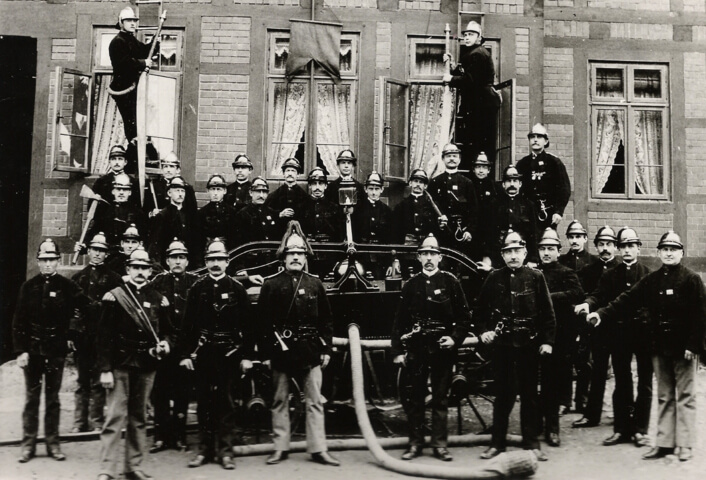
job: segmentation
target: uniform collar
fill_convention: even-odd
[[[439,268],[436,268],[436,269],[430,272],[429,272],[424,269],[422,270],[422,274],[428,278],[430,278],[435,275],[440,271]]]
[[[223,279],[226,275],[227,274],[223,273],[219,276],[216,277],[209,273],[209,276],[213,281],[218,282]]]

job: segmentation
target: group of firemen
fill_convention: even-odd
[[[654,447],[642,458],[659,458],[674,452],[681,461],[690,460],[695,442],[695,375],[706,327],[704,288],[700,276],[682,265],[683,245],[675,231],[663,234],[656,248],[663,266],[652,272],[639,261],[641,242],[636,229],[601,227],[593,240],[598,256],[587,253],[587,230],[575,219],[565,229],[570,251],[563,255],[557,230],[572,189],[562,161],[544,150],[550,144],[547,130],[539,123],[528,134],[531,154],[503,170],[500,185],[492,180],[492,164],[480,151],[470,172],[460,172],[461,152],[453,143],[442,148],[445,171],[430,180],[422,168],[410,172],[410,194],[393,209],[381,200],[385,179],[375,171],[361,184],[355,178],[357,158],[350,149],[338,154],[339,179],[330,183],[324,170],[316,167],[307,175],[308,193],[296,183],[303,169],[295,157],[282,161],[283,184],[270,194],[267,180],[250,176],[254,167],[246,155],[237,155],[232,165],[236,180],[229,185],[221,174],[207,180],[209,202],[198,209],[194,190],[180,175],[180,162],[173,152],[162,161],[162,175],[146,182],[143,208],[136,180],[125,172],[125,150],[119,145],[110,150],[110,171],[94,183],[98,206],[85,245],[78,242],[74,251],[87,253],[88,265],[70,280],[57,273],[61,252],[50,238],[40,244],[37,256],[40,273],[22,285],[13,324],[14,347],[27,381],[20,463],[35,456],[41,386],[45,383],[47,453],[64,461],[59,442],[59,393],[66,355],[73,350],[78,370],[74,431],[101,431],[100,480],[116,478],[122,461],[126,478],[152,478],[141,469],[143,454],[173,448],[185,451],[187,410],[193,385],[198,403],[198,441],[189,468],[215,460],[226,469],[234,469],[235,407],[231,393],[235,379],[259,361],[270,367],[273,385],[272,420],[274,447],[267,464],[284,462],[290,449],[290,378],[298,378],[306,399],[307,451],[316,463],[337,466],[340,462],[327,452],[321,384],[332,350],[332,314],[323,282],[308,270],[312,242],[342,242],[349,213],[355,243],[416,245],[420,272],[405,282],[391,331],[392,361],[407,370],[400,398],[408,418],[409,444],[401,459],[411,460],[423,454],[426,393],[431,378],[432,454],[445,462],[453,459],[447,447],[448,398],[457,349],[470,334],[491,349],[495,391],[491,445],[480,457],[488,460],[505,451],[509,417],[519,392],[523,446],[545,461],[539,440],[542,430],[547,445],[560,446],[559,416],[571,409],[583,413],[574,428],[599,425],[609,365],[614,370],[614,433],[602,443],[609,446],[625,442]],[[277,255],[282,270],[269,277],[228,274],[230,248],[257,240],[281,240]],[[467,253],[486,277],[476,297],[468,300],[456,276],[440,269],[442,245]],[[654,444],[647,439],[654,374],[658,385],[658,431]],[[146,445],[147,404],[154,407],[155,439],[150,449]],[[244,284],[261,286],[257,308],[251,308]],[[632,356],[637,360],[637,397],[633,389]],[[120,454],[121,432],[125,428],[125,455]],[[572,407],[573,372],[578,379]],[[196,267],[205,267],[202,277],[190,272]]]

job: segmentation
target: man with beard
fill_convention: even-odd
[[[69,328],[76,308],[83,309],[89,300],[75,282],[56,273],[61,253],[53,240],[47,238],[38,246],[37,261],[40,273],[23,283],[20,290],[12,326],[14,351],[17,355],[17,365],[24,371],[25,385],[25,402],[22,417],[23,432],[19,462],[25,463],[35,456],[39,422],[39,408],[43,383],[45,402],[44,431],[47,454],[59,462],[66,459],[60,448],[59,426],[61,408],[59,394],[62,381],[66,354],[71,346]]]
[[[161,176],[154,178],[150,178],[145,188],[143,209],[151,218],[157,215],[159,211],[171,203],[169,192],[169,186],[172,180],[176,177],[181,176],[181,172],[180,161],[176,153],[170,152],[164,158],[160,160],[161,170]],[[184,181],[184,187],[185,193],[183,203],[187,211],[196,213],[197,208],[197,203],[195,193],[193,187]]]
[[[533,203],[520,191],[523,185],[520,172],[511,164],[503,172],[502,186],[504,191],[499,194],[493,207],[489,231],[491,232],[486,254],[491,258],[494,265],[500,265],[503,261],[500,253],[504,239],[508,231],[512,230],[520,234],[526,243],[528,251],[533,252],[528,255],[528,262],[536,265],[537,261],[536,238],[536,217]]]
[[[649,445],[647,436],[652,398],[652,383],[653,369],[650,355],[651,347],[650,319],[646,309],[638,309],[632,317],[615,317],[611,323],[604,322],[594,328],[591,334],[606,339],[607,347],[607,354],[594,357],[594,368],[599,372],[607,371],[609,358],[615,377],[615,385],[612,398],[614,416],[613,435],[603,441],[604,445],[609,446],[632,441],[639,447]],[[641,242],[635,230],[625,227],[618,232],[617,239],[623,262],[606,271],[602,276],[595,291],[586,298],[585,302],[575,308],[586,314],[607,305],[621,294],[634,286],[639,280],[647,275],[651,270],[638,261]],[[637,399],[633,400],[633,378],[631,366],[633,354],[636,356],[638,381]],[[596,389],[596,398],[600,394],[601,384],[591,383],[591,396]],[[599,381],[605,382],[605,377],[600,377]]]
[[[477,232],[472,241],[471,246],[472,258],[475,260],[482,260],[482,264],[490,268],[491,261],[488,255],[489,226],[491,223],[491,218],[493,206],[499,194],[497,185],[493,178],[489,177],[490,171],[490,163],[485,153],[480,151],[474,163],[471,179],[473,183],[476,196],[476,201],[478,208],[478,225]]]
[[[93,186],[93,191],[99,195],[108,202],[112,197],[112,189],[116,176],[125,173],[125,168],[127,164],[126,152],[125,148],[120,145],[115,145],[110,149],[109,156],[109,171],[97,179]],[[139,186],[137,181],[132,177],[130,177],[132,187],[129,201],[139,206]]]
[[[302,168],[300,162],[295,158],[288,158],[283,163],[281,167],[284,178],[284,184],[274,191],[266,200],[265,205],[277,211],[280,219],[285,222],[293,219],[300,213],[299,209],[302,203],[307,199],[308,195],[297,183],[297,176],[302,173]]]
[[[253,166],[247,155],[243,154],[237,155],[232,163],[232,167],[235,177],[235,181],[227,187],[227,191],[225,197],[225,202],[237,212],[248,204],[251,185],[249,178],[253,170]]]
[[[149,453],[155,453],[171,448],[182,451],[186,450],[186,425],[188,404],[193,383],[192,375],[179,366],[179,353],[162,360],[156,373],[152,397],[154,410],[154,443]],[[186,271],[188,264],[188,250],[183,242],[175,238],[166,251],[166,263],[169,270],[154,277],[150,284],[169,301],[172,321],[170,328],[175,338],[178,337],[184,316],[187,294],[192,285],[198,280],[198,276]]]
[[[226,182],[224,177],[220,175],[213,175],[209,179],[206,186],[211,201],[199,209],[198,213],[199,223],[201,230],[201,238],[205,243],[217,237],[224,238],[229,249],[234,248],[236,240],[235,220],[236,210],[233,206],[224,200],[226,192]]]
[[[235,414],[232,391],[239,366],[244,373],[252,367],[251,359],[254,351],[254,323],[246,290],[240,283],[227,275],[228,253],[224,241],[217,238],[210,242],[206,249],[204,257],[208,274],[197,281],[188,292],[179,346],[181,360],[180,365],[188,370],[196,372],[196,385],[198,402],[199,442],[196,455],[187,465],[192,468],[199,467],[214,458],[221,463],[224,469],[231,470],[236,467],[231,455],[234,444]]]
[[[679,449],[678,457],[681,462],[692,459],[692,450],[696,443],[696,407],[698,355],[704,352],[706,323],[706,295],[703,282],[698,274],[682,265],[683,245],[678,234],[670,230],[661,237],[657,247],[662,266],[657,270],[646,275],[635,285],[605,307],[589,315],[586,319],[599,326],[603,322],[607,323],[637,314],[641,309],[646,308],[654,329],[652,358],[657,384],[658,407],[657,412],[657,432],[655,446],[641,458],[648,460],[661,458]]]
[[[235,215],[236,246],[255,241],[272,240],[281,238],[283,231],[282,223],[279,217],[278,212],[265,205],[269,192],[269,186],[267,182],[264,178],[258,176],[253,179],[250,189],[250,202]]]
[[[157,366],[161,357],[168,355],[174,343],[170,332],[169,301],[146,282],[150,276],[152,263],[147,252],[141,247],[132,252],[127,264],[128,281],[108,292],[103,298],[102,314],[98,328],[98,352],[101,384],[108,390],[107,399],[108,407],[106,420],[101,433],[100,473],[98,480],[116,479],[118,464],[123,458],[125,478],[132,480],[144,480],[152,478],[141,470],[141,465],[146,449],[146,409]],[[119,450],[123,428],[125,431],[125,453],[121,456]]]
[[[492,358],[496,396],[493,408],[492,437],[490,447],[481,455],[481,459],[490,459],[505,451],[509,417],[515,403],[518,389],[521,403],[520,418],[523,448],[534,451],[539,460],[547,460],[547,456],[540,450],[539,435],[539,423],[538,372],[540,356],[551,355],[555,337],[556,321],[548,287],[542,273],[523,264],[527,255],[526,244],[517,232],[509,231],[503,241],[502,256],[506,266],[491,272],[482,287],[478,299],[478,309],[473,313],[479,324],[481,343],[488,345],[493,344]]]
[[[353,237],[354,241],[361,243],[380,244],[388,244],[392,242],[392,211],[390,207],[381,201],[381,196],[384,190],[384,180],[381,174],[373,171],[367,178],[365,184],[366,199],[359,199],[352,216]]]
[[[587,403],[584,410],[582,418],[573,422],[572,427],[577,428],[593,427],[599,425],[603,406],[603,400],[608,370],[610,332],[603,328],[590,330],[589,341],[592,363],[590,384]],[[599,261],[582,269],[578,274],[587,295],[593,295],[597,290],[601,277],[610,269],[617,266],[620,262],[615,256],[617,240],[613,229],[607,225],[599,229],[594,239],[594,244],[598,252]],[[585,306],[577,305],[574,310],[577,315],[586,315]]]
[[[393,363],[406,367],[407,377],[403,390],[405,398],[401,398],[407,415],[409,430],[409,446],[402,456],[403,461],[421,456],[424,444],[425,402],[428,391],[428,379],[431,374],[432,411],[431,446],[435,457],[445,461],[452,461],[453,457],[448,450],[448,396],[451,384],[453,366],[457,351],[471,327],[471,314],[460,283],[453,274],[439,270],[439,264],[442,258],[436,238],[430,234],[418,248],[418,259],[423,269],[421,273],[412,277],[403,287],[391,334]]]
[[[556,337],[552,354],[540,358],[541,378],[541,395],[540,399],[545,439],[550,446],[559,446],[561,442],[559,426],[560,404],[567,390],[571,392],[572,372],[571,356],[576,334],[576,319],[572,307],[585,296],[577,275],[569,268],[558,263],[559,253],[561,243],[555,230],[548,227],[538,243],[540,263],[538,268],[544,275],[550,294],[556,318]]]
[[[356,180],[353,176],[357,163],[357,158],[351,149],[345,149],[339,153],[336,160],[340,175],[337,179],[330,183],[327,188],[325,194],[325,198],[330,202],[336,205],[339,205],[339,196],[338,192],[342,185],[346,185],[355,186],[357,194],[357,201],[361,203],[365,195],[364,189],[362,184]]]
[[[563,217],[564,211],[571,195],[571,184],[564,164],[559,158],[545,151],[549,146],[548,130],[540,123],[534,125],[528,135],[531,153],[517,162],[517,169],[522,175],[526,191],[530,199],[534,202],[539,222],[539,226],[542,230],[548,227],[557,228]]]
[[[459,173],[458,168],[461,161],[461,150],[454,144],[446,144],[442,150],[442,159],[445,164],[445,171],[431,180],[429,184],[429,192],[443,214],[443,221],[449,224],[450,229],[445,237],[441,237],[447,246],[452,246],[457,249],[468,253],[471,240],[476,234],[477,226],[478,206],[476,202],[476,194],[473,182],[463,175]]]
[[[445,226],[444,219],[436,214],[430,199],[425,192],[429,183],[429,177],[423,169],[416,169],[411,172],[408,183],[410,187],[410,194],[397,205],[393,212],[394,225],[393,232],[395,242],[407,245],[419,245],[431,232],[438,237]]]
[[[293,221],[289,225],[276,255],[284,262],[284,270],[266,279],[262,287],[258,302],[260,335],[257,344],[266,363],[271,365],[273,382],[275,390],[272,408],[272,422],[274,442],[274,451],[267,461],[268,465],[277,464],[288,458],[290,446],[289,391],[290,377],[302,378],[302,387],[306,403],[306,426],[307,450],[313,461],[326,465],[339,466],[340,462],[328,453],[325,432],[323,398],[321,394],[322,371],[329,363],[331,356],[333,327],[331,310],[323,283],[316,277],[304,271],[308,256],[313,253],[297,222]]]
[[[88,245],[89,264],[72,278],[83,290],[91,301],[81,312],[76,312],[73,329],[76,333],[74,357],[78,374],[77,383],[78,387],[75,393],[74,425],[71,433],[78,433],[92,430],[99,431],[104,421],[105,391],[100,383],[100,373],[97,367],[97,354],[96,350],[97,326],[99,321],[101,301],[105,293],[121,284],[121,276],[109,268],[105,263],[108,247],[106,237],[100,232],[91,239]]]
[[[316,167],[310,172],[307,180],[310,194],[306,200],[301,203],[300,211],[296,215],[306,236],[309,241],[324,242],[337,242],[343,240],[343,233],[344,221],[341,207],[325,199],[325,192],[327,188],[327,177],[321,168]]]

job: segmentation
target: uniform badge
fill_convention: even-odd
[[[143,302],[143,307],[147,308],[151,308],[151,303],[149,302]]]
[[[299,295],[303,295],[307,292],[304,291],[306,290],[302,288],[303,289],[299,289],[298,292]]]
[[[436,289],[434,292],[435,295],[439,295],[441,294],[441,290],[440,289]]]
[[[544,162],[540,160],[538,163],[539,166],[543,166],[544,164]]]
[[[457,185],[453,185],[452,188],[452,190],[458,190],[458,186]]]
[[[49,294],[50,297],[56,297],[57,295],[57,293],[53,291],[52,290]]]
[[[674,293],[673,289],[667,289],[666,291],[666,295],[673,295]]]
[[[222,293],[221,295],[221,299],[227,300],[229,298],[229,294],[227,293]]]

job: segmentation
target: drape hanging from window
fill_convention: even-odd
[[[290,82],[290,83],[279,83],[274,86],[273,138],[270,144],[267,159],[267,170],[269,176],[277,176],[281,175],[280,167],[284,160],[293,156],[299,147],[306,124],[307,98],[307,84]]]
[[[618,150],[624,138],[624,124],[623,111],[615,110],[602,110],[597,111],[596,157],[596,182],[597,192],[601,193],[610,176]]]
[[[339,175],[336,159],[339,152],[346,148],[350,148],[350,134],[349,123],[351,108],[351,89],[350,85],[319,84],[317,90],[317,150],[327,171],[332,175]]]
[[[640,110],[635,112],[634,118],[635,136],[635,180],[637,192],[646,195],[659,195],[663,194],[662,141],[662,116],[660,111],[648,111]]]
[[[122,145],[126,144],[123,125],[121,116],[112,97],[108,92],[108,86],[110,82],[110,75],[96,75],[95,81],[96,87],[94,101],[94,134],[91,157],[92,155],[92,174],[102,175],[108,171],[109,167],[108,157],[111,146],[118,144]]]
[[[439,129],[445,129],[449,131],[451,124],[439,125],[442,113],[444,89],[442,85],[412,84],[410,88],[410,169],[424,168],[428,175],[433,176],[439,165],[435,165],[433,161],[433,152]],[[450,122],[454,121],[451,117]]]

